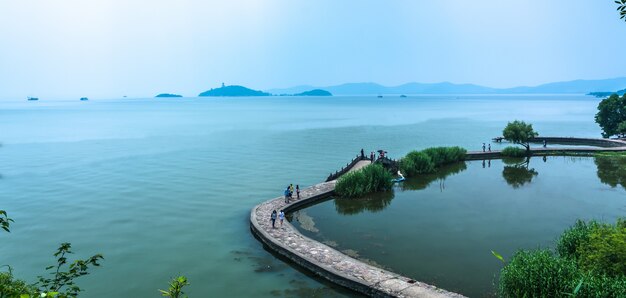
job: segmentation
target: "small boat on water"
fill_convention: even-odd
[[[403,94],[399,96],[402,98],[406,98],[407,96]]]
[[[27,97],[27,100],[30,101],[37,101],[40,99],[36,97]]]
[[[86,97],[81,97],[80,100],[83,101],[88,101],[88,98]]]
[[[380,98],[383,98],[383,95],[379,95],[376,97]]]

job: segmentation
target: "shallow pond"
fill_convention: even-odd
[[[456,164],[443,168],[436,174],[412,178],[395,187],[393,193],[379,194],[357,200],[328,200],[295,213],[292,220],[302,233],[348,254],[410,277],[473,297],[494,296],[498,273],[503,264],[491,254],[492,250],[501,254],[508,260],[517,249],[531,249],[539,247],[553,247],[559,234],[578,219],[595,219],[610,222],[626,214],[626,157],[536,157],[529,160],[510,160],[474,161]]]

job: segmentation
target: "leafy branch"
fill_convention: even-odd
[[[181,298],[186,297],[188,296],[181,296],[185,293],[181,290],[190,283],[188,282],[186,277],[184,276],[178,276],[180,277],[173,278],[170,282],[169,287],[167,291],[163,290],[159,290],[164,297],[177,298]]]
[[[68,261],[66,255],[72,254],[70,243],[62,243],[54,255],[57,259],[57,265],[47,266],[46,270],[54,269],[50,274],[54,277],[50,278],[46,278],[42,276],[38,277],[39,281],[37,283],[39,286],[41,292],[48,293],[58,293],[58,297],[76,297],[81,290],[75,283],[73,279],[89,274],[88,270],[91,267],[96,267],[100,266],[99,261],[104,259],[100,253],[83,260],[77,260],[70,264],[66,271],[64,268]]]
[[[620,10],[620,15],[621,15],[620,19],[624,19],[626,22],[626,0],[615,0],[614,2],[619,5],[617,9],[619,12]]]
[[[10,218],[8,216],[5,210],[0,210],[0,228],[1,228],[7,232],[10,232],[10,222],[12,222],[14,221]]]

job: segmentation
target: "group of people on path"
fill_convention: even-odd
[[[284,192],[285,203],[287,203],[288,204],[293,197],[294,189],[293,184],[289,184],[291,185],[287,186]],[[295,189],[296,195],[296,199],[300,199],[300,190],[299,185],[296,185]]]
[[[270,219],[272,223],[272,228],[275,228],[275,224],[277,217],[280,221],[280,226],[282,227],[284,219],[285,219],[285,214],[283,210],[280,210],[280,211],[278,214],[276,210],[273,210],[272,214]]]

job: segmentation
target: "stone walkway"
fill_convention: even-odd
[[[275,228],[272,227],[270,216],[273,210],[279,211],[283,210],[287,213],[296,209],[304,204],[312,203],[330,195],[334,191],[336,180],[322,183],[301,190],[300,200],[292,200],[291,204],[286,204],[283,197],[273,199],[256,206],[252,209],[250,220],[252,230],[269,248],[317,274],[335,283],[370,296],[381,297],[464,297],[458,294],[449,292],[435,287],[368,264],[348,256],[330,247],[302,235],[288,222],[284,222],[282,227],[277,219]],[[371,161],[360,161],[351,170],[359,169],[367,165]]]
[[[306,237],[299,233],[289,222],[285,221],[281,227],[278,220],[274,229],[269,218],[273,210],[279,211],[283,210],[287,213],[294,211],[305,205],[314,203],[327,197],[334,192],[336,180],[315,185],[301,190],[300,199],[286,204],[282,196],[262,203],[253,208],[250,216],[251,230],[268,248],[322,277],[327,279],[337,284],[367,295],[377,297],[465,297],[461,295],[446,291],[435,287],[365,263],[350,257],[328,246]],[[571,138],[557,138],[571,142],[611,143],[605,148],[591,147],[563,148],[532,148],[533,155],[545,155],[564,152],[579,153],[612,152],[626,151],[626,142],[615,140]],[[484,152],[480,151],[472,151],[467,153],[466,160],[501,158],[501,151]],[[363,160],[354,165],[350,171],[360,169],[372,162]]]

